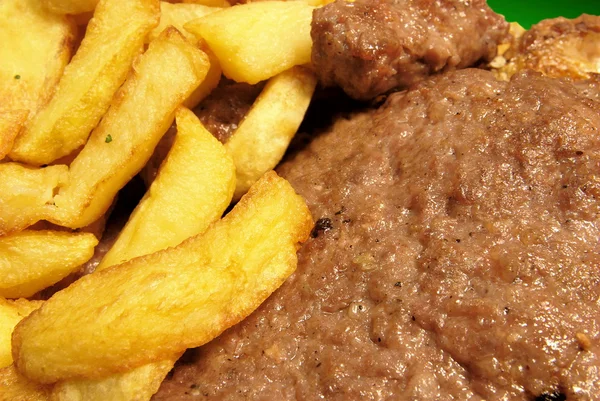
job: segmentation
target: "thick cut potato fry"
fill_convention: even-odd
[[[187,108],[179,108],[176,115],[177,131],[175,142],[145,197],[134,211],[118,239],[97,268],[97,272],[118,263],[179,244],[185,239],[204,232],[209,225],[219,219],[231,201],[235,185],[235,168],[232,160],[221,143],[204,128],[197,117]],[[149,400],[178,358],[141,366],[129,372],[97,380],[79,380],[63,382],[57,385],[53,392],[55,401],[109,400],[114,401]]]
[[[213,91],[219,84],[222,74],[222,70],[218,60],[214,54],[203,40],[198,40],[198,47],[208,55],[210,63],[210,67],[205,78],[201,83],[184,102],[183,105],[189,109],[193,109]]]
[[[14,328],[20,321],[34,310],[40,307],[43,301],[30,301],[23,299],[12,301],[0,298],[0,368],[4,368],[12,364],[11,345],[11,336]]]
[[[103,215],[111,204],[116,194],[147,162],[161,137],[172,123],[176,109],[199,84],[208,71],[209,63],[207,55],[191,44],[174,28],[169,28],[150,44],[147,52],[136,61],[133,72],[116,95],[111,107],[91,136],[87,144],[69,167],[69,182],[60,188],[54,199],[55,213],[48,220],[56,224],[74,228],[86,226]]]
[[[171,3],[164,1],[160,1],[160,21],[157,27],[152,30],[148,36],[147,41],[151,41],[158,37],[163,30],[170,26],[177,28],[190,42],[194,43],[197,41],[196,36],[184,29],[185,24],[193,20],[220,10],[222,8],[216,7],[210,7],[199,4]]]
[[[176,357],[168,360],[141,366],[125,373],[118,373],[99,380],[76,380],[57,383],[52,390],[52,401],[148,401],[158,390],[164,378],[173,367]]]
[[[40,169],[27,167],[17,163],[1,163],[0,168],[0,235],[5,235],[9,233],[19,231],[49,216],[54,211],[53,199],[55,188],[67,182],[68,176],[68,167],[63,165],[51,166]]]
[[[100,0],[41,0],[41,2],[46,8],[54,13],[59,14],[79,14],[94,11]]]
[[[210,7],[199,4],[169,3],[162,0],[160,4],[161,10],[160,24],[149,34],[149,40],[153,40],[165,29],[169,26],[175,27],[192,43],[198,43],[199,48],[208,55],[210,62],[210,68],[207,73],[205,78],[183,104],[190,109],[195,108],[218,84],[222,75],[222,71],[218,59],[210,49],[204,40],[198,40],[195,35],[184,29],[184,26],[187,22],[220,10],[220,8],[214,7]]]
[[[210,224],[219,219],[231,201],[235,187],[235,169],[233,161],[226,151],[223,145],[204,128],[196,116],[187,108],[179,108],[176,115],[177,135],[174,143],[158,174],[143,199],[136,208],[113,246],[98,266],[97,271],[129,260],[135,257],[152,253],[159,250],[178,245],[184,240],[205,231]]]
[[[115,93],[127,76],[131,68],[132,61],[141,52],[146,35],[159,23],[159,7],[158,0],[101,0],[87,29],[86,34],[76,54],[66,68],[52,99],[31,121],[21,135],[17,137],[14,147],[10,154],[11,159],[35,165],[47,164],[69,154],[84,145],[91,131],[97,124],[108,108]]]
[[[0,368],[0,401],[50,401],[52,386],[46,386],[30,381],[17,372],[13,364],[4,368]]]
[[[97,272],[118,263],[179,244],[185,239],[205,231],[209,224],[219,219],[231,201],[235,185],[235,169],[233,161],[219,141],[206,131],[196,116],[186,108],[179,108],[176,115],[177,131],[175,142],[145,197],[134,211],[118,239],[97,268]],[[109,400],[114,401],[149,400],[178,358],[168,360],[141,366],[128,372],[97,380],[77,380],[58,383],[53,392],[54,401]]]
[[[226,0],[182,0],[181,3],[198,4],[203,5],[211,7],[222,7],[220,8],[230,7],[230,3]]]
[[[9,153],[13,146],[16,137],[23,127],[27,119],[29,112],[26,110],[0,110],[0,161]]]
[[[51,285],[56,283],[89,260],[93,255],[94,249],[98,242],[97,238],[92,233],[74,233],[54,231],[46,231],[26,230],[11,235],[0,237],[0,296],[11,298],[28,297]]]
[[[63,16],[55,15],[44,9],[38,0],[2,0],[0,4],[0,146],[0,152],[6,154],[5,145],[7,132],[11,134],[18,133],[28,115],[33,115],[49,100],[70,58],[77,29],[73,22]],[[11,148],[14,137],[10,142]]]
[[[280,161],[302,121],[311,99],[316,85],[316,79],[313,73],[302,67],[295,67],[276,76],[269,81],[226,145],[227,149],[233,157],[236,167],[237,182],[234,198],[239,199],[248,189],[255,182],[266,172],[274,168]]]
[[[236,81],[254,84],[272,77],[294,66],[310,63],[311,57],[312,40],[310,34],[313,7],[302,1],[268,1],[233,6],[211,14],[186,24],[184,28],[206,41],[219,60],[224,73],[227,77]]]
[[[97,377],[174,357],[187,348],[204,344],[244,318],[260,305],[296,269],[298,244],[307,238],[314,224],[304,200],[296,194],[288,182],[271,172],[258,181],[229,214],[213,225],[203,234],[192,238],[179,245],[82,278],[67,288],[57,293],[39,309],[18,325],[13,332],[13,357],[18,370],[34,381],[48,383],[70,378]],[[108,344],[111,352],[105,352]]]

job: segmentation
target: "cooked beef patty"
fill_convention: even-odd
[[[490,60],[496,55],[497,45],[507,36],[508,26],[503,17],[493,12],[487,5],[485,0],[357,0],[352,2],[338,0],[314,11],[311,35],[313,40],[312,61],[321,82],[325,85],[339,85],[349,95],[357,99],[368,100],[396,87],[405,87],[423,79],[432,73],[470,66],[480,60]]]
[[[554,80],[531,72],[519,73],[509,82],[497,82],[489,71],[461,69],[423,82],[412,90],[391,95],[382,107],[341,120],[278,169],[306,199],[317,222],[310,240],[300,249],[298,270],[254,314],[207,345],[194,351],[163,385],[154,400],[516,400],[597,400],[600,396],[600,132],[600,81],[573,86],[569,81]]]

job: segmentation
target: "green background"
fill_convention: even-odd
[[[545,18],[553,18],[559,16],[570,18],[576,17],[583,13],[596,15],[600,15],[600,0],[545,0],[488,0],[489,6],[497,12],[504,15],[509,22],[515,21],[520,23],[524,28],[528,29],[530,25],[536,23]]]

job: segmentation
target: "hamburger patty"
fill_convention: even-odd
[[[278,169],[305,198],[317,222],[311,239],[300,249],[298,270],[254,314],[207,345],[192,352],[163,385],[154,400],[259,400],[452,400],[555,400],[597,400],[600,396],[600,252],[600,82],[588,81],[576,85],[529,72],[517,73],[510,82],[496,81],[491,72],[470,69],[447,73],[423,82],[409,91],[391,94],[381,108],[340,120]]]
[[[489,61],[496,55],[498,43],[506,38],[509,26],[503,17],[493,12],[487,5],[485,0],[358,0],[350,2],[338,0],[314,11],[311,34],[313,41],[312,62],[321,81],[325,86],[338,85],[350,96],[357,99],[368,100],[397,87],[405,87],[423,79],[433,73],[471,66],[480,60]]]

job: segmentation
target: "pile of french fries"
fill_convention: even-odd
[[[310,67],[310,23],[317,1],[261,2],[231,6],[226,0],[189,0],[173,3],[155,0],[0,0],[0,291],[0,401],[149,400],[185,349],[203,345],[250,314],[293,273],[297,263],[296,252],[314,225],[304,200],[274,171],[302,120],[317,84]],[[79,279],[44,301],[38,293],[78,271],[93,256],[110,209],[118,193],[148,163],[158,142],[175,121],[176,138],[156,177],[95,272]],[[221,145],[191,111],[217,87],[222,76],[251,84],[268,82],[228,142]],[[238,203],[223,217],[232,202]]]

